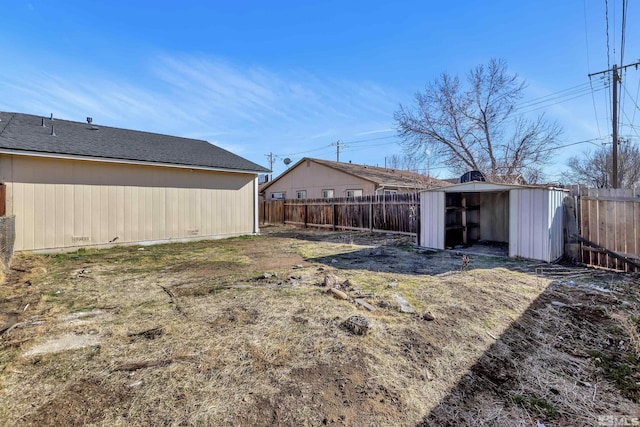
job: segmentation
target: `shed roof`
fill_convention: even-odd
[[[450,193],[471,192],[485,192],[508,191],[514,189],[544,189],[568,192],[569,190],[559,188],[547,185],[530,185],[508,184],[494,183],[478,181],[472,181],[472,182],[450,185],[446,187],[436,188],[424,190],[424,191],[433,192],[438,191]]]
[[[172,165],[182,167],[198,167],[224,170],[256,173],[270,171],[265,168],[206,141],[133,130],[93,125],[87,123],[56,119],[44,118],[34,115],[6,112],[0,112],[0,151],[21,154],[53,156],[87,157],[106,161],[115,160]],[[51,135],[53,126],[56,136]]]

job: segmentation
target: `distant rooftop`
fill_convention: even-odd
[[[433,178],[417,173],[404,170],[356,164],[352,163],[346,163],[305,157],[279,176],[270,182],[266,183],[261,188],[261,192],[302,163],[306,161],[314,162],[369,181],[381,186],[385,186],[402,188],[425,189],[436,188],[450,185],[450,183]]]

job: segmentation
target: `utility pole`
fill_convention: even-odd
[[[612,72],[613,77],[612,100],[612,167],[611,182],[612,188],[619,188],[618,171],[618,86],[621,82],[620,72],[630,67],[635,67],[637,71],[640,61],[636,62],[636,63],[618,66],[615,63],[612,68],[599,72],[588,74],[589,78],[596,75]]]
[[[331,144],[331,145],[336,147],[336,161],[339,162],[340,151],[340,147],[344,147],[342,148],[348,147],[339,140],[334,143]]]
[[[618,119],[617,115],[618,111],[617,104],[618,106],[618,98],[617,94],[618,82],[620,81],[616,64],[614,64],[612,70],[613,78],[612,103],[613,107],[612,112],[612,128],[613,126],[612,135],[613,142],[612,149],[612,187],[615,189],[619,187],[618,172]]]
[[[274,159],[274,155],[271,151],[269,154],[265,154],[265,155],[268,159],[269,163],[269,168],[271,172],[269,175],[269,181],[272,181],[272,175]]]

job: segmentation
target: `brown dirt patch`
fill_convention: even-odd
[[[0,418],[10,425],[279,425],[535,425],[536,419],[546,425],[595,425],[599,414],[638,414],[640,333],[640,292],[634,277],[564,266],[539,265],[528,261],[471,256],[469,271],[461,271],[461,256],[451,252],[433,253],[414,248],[410,238],[379,234],[330,232],[273,228],[265,236],[138,248],[122,247],[48,256],[18,256],[6,285],[0,288],[0,321],[13,322],[0,337]],[[100,337],[100,344],[48,354],[24,356],[34,345],[65,334]],[[335,274],[349,298],[363,298],[378,308],[374,313],[359,309],[349,300],[333,299],[321,285],[326,274]],[[373,326],[368,334],[356,337],[340,325],[354,313],[368,318]],[[401,294],[417,311],[416,315],[401,313],[392,305],[392,294]],[[429,310],[435,317],[425,322],[419,315]]]
[[[82,426],[90,424],[102,418],[107,410],[114,407],[120,407],[131,398],[130,393],[124,389],[109,389],[107,384],[102,384],[96,378],[86,378],[71,384],[66,387],[52,399],[43,404],[32,413],[22,418],[23,425],[34,426]]]

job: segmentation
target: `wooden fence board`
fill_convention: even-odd
[[[625,262],[623,258],[634,260],[640,259],[640,199],[636,190],[620,189],[589,189],[580,191],[580,235],[585,239],[595,243],[608,251],[582,245],[582,261],[590,265],[625,271],[631,271],[638,270],[632,264]]]
[[[259,202],[259,224],[261,225],[270,224],[275,225],[284,223],[284,200],[263,200]]]
[[[401,195],[368,196],[349,198],[315,199],[304,199],[286,200],[284,204],[284,223],[325,228],[353,230],[384,231],[416,235],[418,230],[418,220],[417,209],[419,202],[419,194],[399,194]]]

